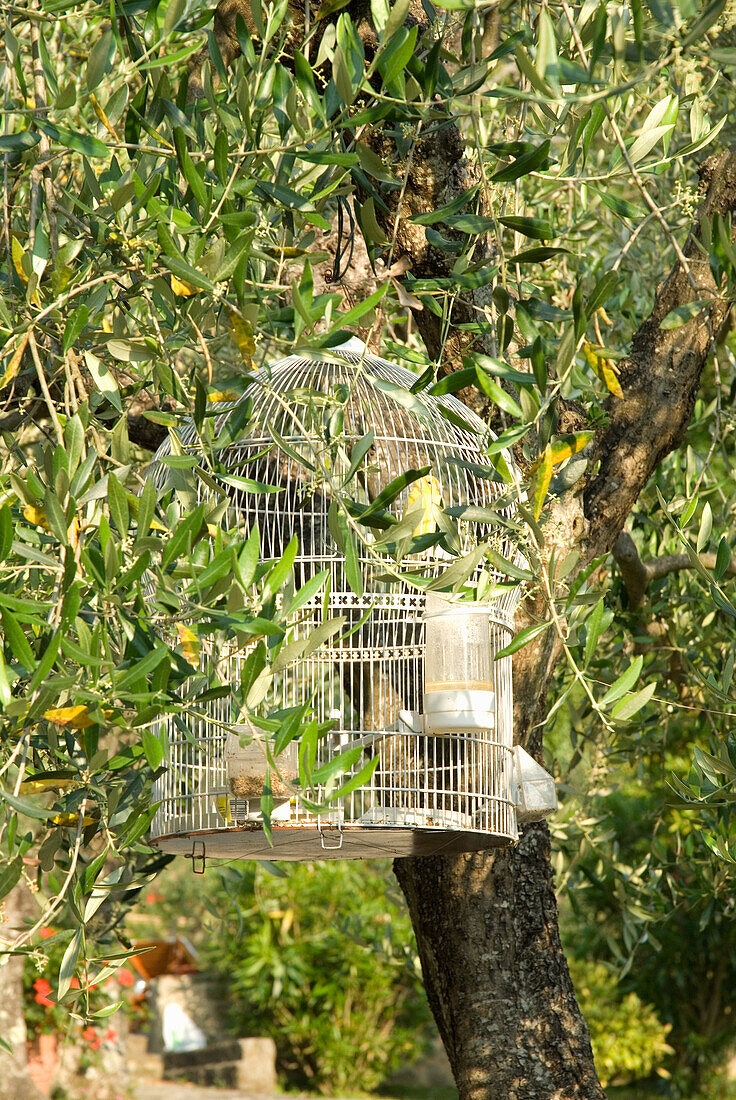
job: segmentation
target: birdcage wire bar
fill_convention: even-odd
[[[425,595],[419,588],[391,577],[392,562],[380,542],[356,540],[366,592],[358,595],[346,581],[346,561],[330,527],[329,506],[341,495],[355,445],[372,430],[373,441],[349,486],[351,497],[367,507],[387,484],[406,471],[430,467],[431,473],[403,489],[389,509],[400,522],[416,507],[420,534],[430,534],[439,509],[471,504],[513,515],[507,486],[490,476],[482,456],[490,434],[479,419],[453,396],[408,395],[417,375],[362,351],[342,350],[290,356],[264,371],[244,394],[254,402],[248,436],[217,452],[230,474],[279,489],[261,494],[231,484],[222,526],[245,535],[258,523],[262,560],[279,559],[293,534],[300,542],[294,564],[295,589],[322,570],[329,572],[328,617],[344,616],[343,629],[312,653],[285,666],[261,705],[264,712],[296,706],[311,698],[316,720],[334,724],[319,744],[315,768],[328,763],[347,748],[362,746],[365,752],[340,781],[344,783],[375,754],[380,759],[371,780],[317,815],[307,812],[293,784],[284,786],[272,812],[272,844],[265,839],[260,812],[260,791],[235,789],[225,747],[235,719],[229,697],[212,701],[204,719],[181,714],[164,722],[169,747],[166,769],[156,783],[153,797],[160,804],[150,830],[152,842],[168,852],[192,853],[193,841],[203,841],[208,855],[267,859],[358,858],[473,850],[511,842],[517,837],[511,769],[512,731],[511,657],[496,659],[493,670],[496,716],[495,729],[430,734],[401,720],[400,713],[418,714],[422,709]],[[485,538],[506,558],[519,556],[504,525],[459,523],[460,553],[467,553]],[[509,585],[489,606],[495,652],[510,642],[518,592]],[[248,651],[232,643],[216,655],[204,641],[201,667],[218,660],[223,683],[238,682]],[[403,558],[401,570],[420,569],[424,576],[437,577],[456,559],[435,544]],[[322,592],[301,607],[289,640],[304,638],[323,620]],[[165,443],[148,470],[160,494],[177,485],[177,473],[161,462],[171,448]],[[178,430],[184,452],[204,451],[192,423]],[[198,499],[212,501],[211,481],[197,482]],[[227,412],[215,423],[215,446],[227,417]],[[309,797],[323,800],[330,792],[321,787]],[[392,394],[379,387],[382,381],[399,388]],[[498,584],[509,579],[491,570]]]

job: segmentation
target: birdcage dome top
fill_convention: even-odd
[[[420,376],[407,369],[370,353],[359,340],[353,339],[334,349],[310,349],[295,353],[271,365],[265,364],[258,372],[257,379],[244,396],[254,401],[254,411],[264,425],[288,421],[293,429],[300,427],[294,419],[299,409],[313,405],[317,395],[322,395],[327,409],[341,404],[345,410],[343,430],[353,435],[370,430],[387,439],[472,449],[477,454],[493,435],[476,414],[451,394],[436,395],[423,389],[413,393]]]
[[[280,555],[292,532],[301,537],[297,560],[315,555],[316,525],[338,498],[362,527],[362,564],[370,571],[388,550],[396,557],[396,544],[381,536],[381,528],[394,523],[401,538],[414,537],[404,555],[416,565],[421,561],[437,577],[454,554],[466,553],[484,540],[505,558],[518,555],[505,522],[514,515],[514,491],[483,456],[494,435],[475,413],[452,395],[412,389],[420,379],[411,371],[372,354],[356,339],[336,348],[299,351],[271,365],[262,366],[238,402],[215,418],[211,447],[230,474],[228,491],[238,513],[258,522],[265,556]],[[149,473],[162,491],[172,474],[159,462],[170,450],[169,441],[162,446]],[[184,450],[197,452],[203,445],[193,423],[186,423],[177,431]],[[517,471],[510,452],[502,452],[513,480]],[[501,572],[485,563],[494,581],[503,580]],[[335,522],[330,524],[333,540],[340,544]]]

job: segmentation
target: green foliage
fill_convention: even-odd
[[[517,529],[553,624],[535,624],[518,642],[553,628],[563,640],[567,666],[549,716],[568,812],[559,829],[564,881],[598,885],[587,914],[629,981],[642,972],[679,1051],[705,1041],[701,1023],[668,1007],[669,970],[654,981],[653,918],[691,944],[693,919],[719,959],[727,951],[728,873],[701,863],[691,813],[669,814],[665,776],[695,804],[710,847],[728,862],[736,852],[732,799],[733,601],[729,593],[733,494],[731,337],[719,345],[683,453],[663,463],[631,526],[641,553],[652,558],[685,553],[690,569],[653,580],[644,613],[629,609],[619,581],[601,595],[602,560],[579,572],[577,551],[549,555],[541,530],[556,500],[589,473],[590,439],[622,392],[617,367],[693,217],[698,157],[733,142],[734,13],[718,2],[698,9],[694,3],[505,5],[493,14],[463,0],[426,4],[428,27],[406,26],[407,2],[370,4],[376,39],[367,50],[346,3],[327,1],[305,30],[285,2],[252,5],[253,26],[235,25],[242,54],[227,71],[217,48],[201,68],[202,99],[187,101],[188,63],[203,42],[212,13],[180,0],[102,7],[87,0],[41,0],[37,12],[4,8],[0,384],[3,412],[0,458],[0,754],[5,820],[0,829],[0,897],[17,884],[29,855],[38,854],[37,883],[44,908],[65,906],[75,929],[59,967],[57,996],[71,1006],[85,995],[65,988],[86,957],[93,977],[124,958],[113,929],[134,892],[161,864],[145,843],[151,782],[167,750],[156,722],[173,712],[195,717],[207,697],[225,688],[198,655],[244,633],[256,642],[245,678],[231,690],[234,705],[253,715],[271,671],[293,642],[277,593],[295,601],[289,559],[259,563],[259,546],[229,537],[192,491],[195,459],[174,449],[165,498],[139,495],[152,430],[173,428],[191,417],[202,446],[200,475],[222,475],[212,443],[215,413],[242,393],[253,367],[298,343],[330,346],[354,325],[385,327],[388,348],[419,371],[415,388],[449,392],[473,382],[489,400],[498,441],[489,448],[487,474],[527,493]],[[410,225],[432,260],[397,274],[392,203],[419,170],[426,143],[442,145],[452,119],[472,165],[472,185],[460,195],[445,187],[418,204]],[[366,249],[365,294],[357,302],[319,274],[328,235],[352,208]],[[381,1033],[383,1008],[346,1009],[370,983],[361,947],[348,974],[328,926],[322,948],[354,1000],[329,994],[349,1021],[370,1078],[369,1019]],[[294,1006],[298,980],[279,978],[303,1071],[343,1080],[329,1013],[308,1019],[333,1062],[313,1065],[306,1017]],[[352,588],[362,589],[355,539],[393,527],[386,500],[346,503],[333,526],[346,549]],[[294,935],[250,900],[250,936],[269,960],[258,1005],[265,1013],[282,951],[299,973]],[[727,218],[701,222],[704,253],[724,303],[733,300],[736,262]],[[273,719],[258,732],[267,754],[298,735],[313,744],[319,732],[306,716]],[[486,543],[452,566],[448,582],[460,589],[478,564],[519,575]],[[591,802],[584,787],[600,788],[604,763],[615,774],[627,811]],[[665,331],[703,323],[703,301],[697,296],[662,319]],[[434,322],[431,359],[410,334],[410,309]],[[464,369],[437,384],[439,358],[459,339]],[[633,775],[658,799],[634,830]],[[585,431],[567,431],[561,398],[586,408]],[[296,911],[299,898],[268,878],[274,910]],[[502,449],[515,444],[528,478],[513,486]],[[311,870],[288,879],[310,898]],[[692,988],[683,978],[678,1005],[693,1005]],[[385,1006],[389,981],[371,993]],[[709,973],[706,950],[694,974]]]
[[[580,1006],[589,1028],[596,1067],[604,1087],[612,1081],[619,1084],[648,1077],[657,1070],[667,1077],[663,1062],[672,1049],[666,1041],[670,1025],[663,1025],[658,1018],[656,1012],[633,992],[622,994],[619,990],[616,975],[601,963],[592,963],[578,959],[571,963],[571,974]]]
[[[730,575],[716,560],[733,511],[733,437],[713,416],[719,381],[708,373],[685,443],[686,470],[679,455],[665,459],[633,518],[632,531],[644,561],[670,563],[666,572],[652,578],[641,605],[632,608],[621,576],[612,574],[603,594],[603,622],[586,669],[596,682],[611,685],[611,666],[619,667],[624,652],[631,668],[657,685],[652,699],[636,721],[601,734],[593,723],[593,709],[580,684],[573,688],[555,715],[549,741],[565,800],[565,811],[553,827],[559,847],[558,864],[564,901],[564,939],[574,957],[600,959],[615,967],[621,990],[636,993],[670,1028],[667,1039],[675,1053],[665,1064],[671,1072],[670,1095],[688,1095],[702,1085],[704,1096],[716,1095],[713,1075],[729,1052],[734,1010],[733,876],[730,865],[707,850],[729,855],[735,829],[728,785],[733,702],[732,615],[725,604],[733,601]],[[712,598],[715,584],[722,589],[722,604]]]
[[[82,996],[82,1003],[76,1007],[79,1014],[70,1014],[69,1004],[57,1001],[54,994],[54,986],[73,931],[55,930],[45,926],[42,944],[24,960],[23,975],[23,1011],[29,1040],[33,1040],[41,1034],[79,1034],[84,1024],[92,1027],[87,1036],[93,1042],[97,1037],[96,1027],[105,1030],[111,1016],[121,1008],[127,1008],[124,991],[134,980],[129,970],[117,971],[116,980],[110,974],[101,985],[87,985]],[[72,990],[81,988],[80,979],[73,975],[71,982]]]
[[[726,869],[713,860],[687,816],[666,806],[666,794],[661,784],[662,763],[653,761],[641,768],[639,782],[624,765],[611,770],[608,789],[588,801],[580,833],[563,846],[571,860],[563,926],[565,942],[576,959],[604,958],[619,979],[620,996],[628,991],[654,1007],[660,1020],[668,1027],[667,1040],[675,1055],[664,1063],[673,1076],[673,1084],[688,1091],[702,1085],[728,1054],[732,1039],[732,1017],[736,1008],[734,959],[733,888]]]
[[[262,725],[252,731],[271,764],[294,737],[315,746],[324,731],[307,711],[258,717],[258,705],[289,638],[289,599],[299,606],[292,575],[296,540],[279,559],[255,565],[252,540],[215,528],[220,503],[190,507],[186,471],[173,464],[175,489],[154,495],[152,483],[137,497],[122,484],[130,468],[105,470],[99,454],[85,448],[82,419],[76,414],[66,420],[63,443],[42,450],[38,467],[25,463],[6,475],[8,503],[2,506],[6,551],[0,586],[0,682],[4,818],[0,831],[0,890],[7,895],[22,875],[24,857],[37,852],[36,885],[44,902],[34,925],[20,933],[12,946],[24,949],[61,905],[75,925],[56,978],[55,996],[70,1006],[107,972],[106,957],[113,951],[113,971],[126,954],[114,949],[114,929],[132,891],[168,861],[152,851],[144,838],[157,806],[151,803],[151,782],[160,771],[167,748],[159,719],[170,713],[197,718],[211,697],[231,697],[235,712]],[[224,686],[217,677],[217,652],[243,633],[254,642],[238,683]],[[302,793],[308,799],[316,782],[331,779],[329,799],[339,796],[340,760],[328,778],[302,769]],[[318,627],[311,641],[314,649],[339,628],[339,622]],[[84,970],[86,983],[75,995],[69,983]],[[199,661],[203,644],[211,660]]]
[[[410,922],[402,902],[388,888],[389,866],[336,861],[318,865],[294,865],[277,876],[255,865],[223,869],[209,907],[225,918],[225,928],[201,947],[210,966],[229,980],[229,1018],[235,1034],[270,1034],[276,1042],[280,1069],[288,1083],[332,1095],[374,1089],[394,1068],[420,1054],[430,1013],[423,993]]]

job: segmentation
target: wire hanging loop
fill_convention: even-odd
[[[326,281],[333,283],[342,281],[351,265],[354,253],[355,218],[352,210],[346,199],[342,196],[337,196],[337,239],[332,271],[327,277]],[[347,239],[343,242],[345,231],[345,212],[347,212],[349,223],[349,229]]]

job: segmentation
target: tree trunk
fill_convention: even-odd
[[[12,1048],[12,1053],[0,1047],[0,1100],[44,1100],[43,1095],[35,1086],[28,1074],[26,1052],[26,1029],[24,1015],[22,978],[23,956],[0,956],[0,1031],[0,1035]],[[24,895],[25,889],[21,881],[4,900],[4,911],[0,925],[0,941],[6,941],[14,937],[16,931],[21,925],[25,910]]]
[[[393,866],[408,903],[417,938],[427,993],[463,1100],[572,1100],[605,1096],[594,1068],[587,1027],[577,1006],[558,933],[547,826],[533,825],[524,830],[517,848],[457,857],[397,860]],[[609,398],[610,423],[596,435],[594,471],[551,507],[551,518],[545,530],[547,548],[580,549],[579,569],[611,548],[637,498],[659,462],[681,442],[692,411],[703,368],[728,312],[706,264],[698,263],[697,227],[683,250],[697,272],[697,280],[677,263],[658,294],[652,314],[634,336],[631,355],[621,367],[622,398]],[[539,757],[547,688],[562,647],[549,630],[519,651],[514,657],[516,740]],[[736,208],[736,150],[708,161],[702,172],[705,194],[698,218],[729,214]],[[701,297],[713,302],[700,317],[676,330],[662,330],[659,324],[670,310]],[[543,617],[543,604],[537,599],[533,615]]]
[[[597,1100],[605,1096],[595,1073],[588,1030],[578,1008],[558,933],[557,910],[550,859],[549,831],[544,823],[524,827],[517,847],[456,857],[431,857],[419,860],[395,860],[394,869],[408,902],[416,934],[428,995],[462,1100],[576,1100]]]

